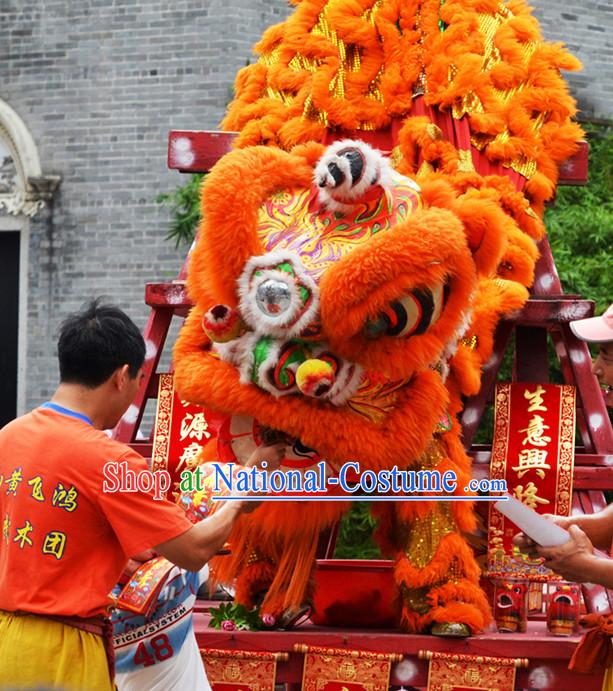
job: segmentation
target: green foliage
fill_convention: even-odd
[[[169,208],[171,213],[171,224],[166,239],[174,241],[176,250],[182,244],[190,246],[194,238],[196,230],[200,221],[199,193],[204,174],[193,174],[187,183],[168,193],[162,193],[157,196],[156,201],[163,204]]]
[[[613,247],[613,126],[584,125],[590,146],[589,163],[589,181],[585,187],[560,187],[554,206],[546,210],[545,220],[552,251],[565,292],[581,294],[584,298],[596,300],[596,313],[600,313],[613,301],[613,273],[611,269],[611,258]]]
[[[209,612],[211,616],[209,623],[209,627],[230,631],[233,630],[262,630],[271,629],[274,624],[274,619],[270,625],[265,624],[260,616],[259,608],[249,609],[238,603],[229,602],[222,604],[215,608],[210,608]]]
[[[380,559],[380,550],[371,538],[377,522],[369,513],[369,502],[357,502],[352,505],[350,512],[344,516],[341,522],[338,539],[335,551],[334,557],[340,559]]]

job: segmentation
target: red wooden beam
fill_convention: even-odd
[[[143,370],[143,382],[132,405],[127,410],[113,431],[113,438],[128,443],[135,442],[137,433],[144,413],[149,383],[156,372],[170,324],[173,316],[173,310],[169,308],[152,309],[144,331],[144,337],[147,349]]]
[[[188,296],[186,286],[184,281],[174,281],[169,283],[150,283],[146,285],[145,292],[145,303],[154,308],[171,308],[176,312],[182,309],[183,317],[192,305],[192,303]]]
[[[178,170],[183,173],[193,173],[208,172],[219,159],[231,150],[233,140],[238,134],[233,132],[180,130],[170,132],[168,140],[168,168]]]
[[[584,319],[593,315],[594,303],[589,300],[582,300],[572,296],[541,296],[537,297],[531,297],[524,307],[511,323],[526,326],[543,326],[543,324],[559,324],[566,323],[570,320]],[[185,281],[177,280],[172,282],[162,283],[150,283],[146,285],[145,301],[149,306],[158,307],[186,308],[192,305],[187,293]]]
[[[573,186],[585,185],[588,181],[588,169],[589,147],[588,142],[583,140],[579,144],[579,149],[573,156],[565,161],[560,165],[559,174],[558,185]]]
[[[234,132],[190,130],[174,130],[169,132],[168,143],[168,168],[177,170],[182,173],[195,173],[208,172],[220,158],[231,150],[233,141],[238,133]],[[587,183],[588,175],[588,159],[589,147],[587,142],[582,141],[576,154],[563,163],[560,167],[559,185],[583,185]]]
[[[569,323],[569,321],[591,317],[594,309],[594,302],[590,300],[584,300],[572,295],[558,295],[540,296],[531,297],[512,322],[520,326],[542,327],[548,325]]]
[[[574,461],[575,467],[579,466],[584,467],[593,467],[594,469],[603,468],[608,468],[613,470],[613,454],[598,454],[576,453]],[[489,466],[491,457],[491,451],[489,447],[485,448],[481,445],[474,447],[469,454],[472,459],[474,464],[479,465]]]

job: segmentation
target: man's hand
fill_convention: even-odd
[[[248,468],[257,467],[262,472],[270,472],[278,469],[285,455],[285,444],[281,443],[277,443],[272,445],[263,445],[256,448],[249,458],[243,465]],[[241,513],[251,513],[261,505],[261,501],[249,501],[233,500],[232,502]],[[263,495],[259,493],[234,491],[234,496],[255,497],[262,497]],[[261,467],[263,462],[266,462],[266,468]]]
[[[252,467],[256,466],[261,468],[262,463],[265,461],[267,464],[266,470],[269,471],[275,470],[279,468],[285,455],[285,444],[281,443],[277,443],[269,446],[258,446],[245,463],[245,467]]]
[[[561,546],[545,548],[537,545],[535,549],[536,555],[545,558],[544,565],[560,575],[567,580],[575,582],[592,582],[594,568],[598,559],[594,554],[594,547],[585,533],[577,525],[569,525],[568,529],[570,536],[570,540]]]
[[[539,547],[533,540],[523,533],[518,533],[513,538],[513,542],[523,554],[527,555],[532,560],[537,559],[542,556],[537,550]],[[573,517],[565,517],[548,514],[543,514],[544,517],[566,530],[569,530],[570,526],[573,525]]]
[[[157,556],[156,552],[152,549],[148,549],[132,556],[131,559],[132,560],[142,563],[146,562],[152,559]]]
[[[517,546],[522,554],[527,555],[532,561],[540,557],[536,550],[538,545],[533,540],[523,533],[517,533],[512,540],[513,544]]]

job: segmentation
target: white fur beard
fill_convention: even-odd
[[[385,189],[391,185],[393,174],[393,170],[389,161],[383,154],[361,141],[342,140],[329,147],[317,164],[314,173],[314,180],[319,189],[319,202],[331,211],[346,212],[353,208],[352,202],[362,197],[368,190],[377,185]],[[350,160],[343,155],[343,151],[356,150],[360,153],[363,163],[361,174],[357,181],[353,179]],[[333,163],[343,176],[342,182],[338,183],[329,168]]]

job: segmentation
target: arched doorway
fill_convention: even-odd
[[[40,193],[41,188],[56,187],[60,179],[53,176],[47,178],[42,175],[38,154],[34,141],[21,118],[9,105],[0,99],[0,427],[24,411],[26,390],[27,330],[28,254],[30,220],[44,205],[44,195]]]

